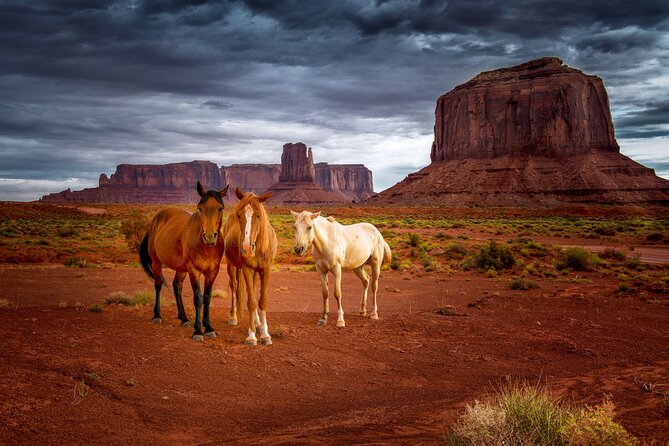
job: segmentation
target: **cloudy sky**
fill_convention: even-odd
[[[571,66],[602,77],[608,89],[620,150],[669,179],[669,3],[665,0],[502,0],[407,1],[321,0],[157,1],[135,0],[0,0],[0,200],[34,200],[49,192],[95,186],[100,173],[111,174],[119,163],[163,163],[207,159],[222,165],[237,163],[278,163],[283,143],[301,141],[314,148],[315,162],[363,163],[373,170],[376,191],[383,190],[429,162],[436,98],[481,71],[513,65],[544,56],[558,56]]]

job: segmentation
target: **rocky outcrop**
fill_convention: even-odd
[[[325,190],[330,192],[337,191],[349,196],[354,201],[361,201],[370,197],[374,194],[372,172],[362,164],[332,165],[325,163],[317,163],[315,166],[315,179],[317,184]]]
[[[208,189],[220,189],[226,184],[259,194],[280,183],[281,192],[271,202],[279,203],[282,196],[290,203],[322,203],[359,201],[373,195],[372,173],[362,165],[331,165],[324,163],[314,165],[312,151],[301,143],[285,145],[281,164],[235,164],[219,168],[216,164],[206,161],[198,161],[161,165],[140,165],[120,164],[110,178],[105,174],[100,175],[99,187],[75,191],[67,190],[42,197],[40,201],[52,203],[78,202],[85,203],[191,203],[197,200],[196,184],[198,180]],[[225,198],[226,202],[237,202],[232,193]]]
[[[250,191],[259,194],[265,191],[278,181],[281,171],[281,165],[277,164],[234,164],[230,166],[224,166],[220,169],[222,181],[226,184],[230,184],[233,189],[238,186],[245,192]]]
[[[572,202],[618,204],[633,203],[669,203],[669,181],[656,177],[653,171],[620,154],[609,109],[608,98],[602,80],[566,66],[558,58],[544,58],[513,67],[483,73],[439,98],[435,112],[434,140],[431,151],[431,164],[375,197],[374,202],[420,204],[530,206]]]
[[[350,202],[354,200],[350,195],[340,190],[327,190],[316,182],[316,172],[313,160],[312,149],[299,142],[294,144],[289,142],[283,146],[281,173],[279,181],[268,189],[272,194],[272,203],[291,204],[317,204]],[[326,165],[322,167],[323,172],[322,177],[329,182],[332,176]]]

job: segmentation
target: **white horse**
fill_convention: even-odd
[[[361,223],[349,225],[343,225],[330,218],[321,217],[320,212],[316,213],[305,211],[298,213],[290,211],[296,219],[295,226],[295,241],[294,252],[299,255],[304,255],[310,245],[312,245],[312,254],[315,261],[315,266],[321,280],[323,300],[323,313],[318,325],[326,325],[329,311],[328,300],[329,295],[328,284],[328,271],[333,274],[335,281],[335,296],[338,306],[338,314],[337,327],[345,327],[344,315],[341,299],[341,280],[342,270],[352,270],[362,282],[363,288],[360,310],[361,315],[366,316],[367,291],[371,280],[364,268],[366,264],[371,265],[373,306],[371,319],[378,319],[377,300],[378,280],[382,264],[390,263],[392,254],[390,248],[376,227],[368,223]]]

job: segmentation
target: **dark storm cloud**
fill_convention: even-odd
[[[301,140],[314,147],[317,161],[363,162],[373,169],[377,190],[388,187],[409,172],[428,163],[435,98],[480,72],[550,55],[560,57],[570,65],[603,78],[609,90],[618,138],[667,137],[669,3],[665,1],[468,1],[398,0],[358,1],[238,0],[226,1],[180,0],[37,1],[9,0],[0,3],[0,177],[13,180],[0,186],[0,199],[26,196],[41,184],[58,187],[54,179],[75,178],[71,184],[94,185],[100,172],[111,173],[116,164],[184,161],[206,158],[224,165],[239,162],[277,162],[283,142]],[[16,187],[20,178],[32,181]]]

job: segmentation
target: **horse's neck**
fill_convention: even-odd
[[[319,253],[323,254],[326,248],[326,244],[329,238],[328,235],[329,225],[334,224],[321,217],[319,217],[313,221],[314,233],[314,239],[312,243],[314,247]]]

